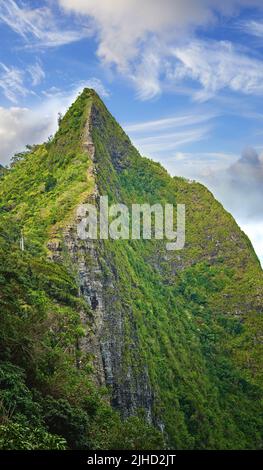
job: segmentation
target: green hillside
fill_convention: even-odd
[[[0,179],[1,177],[5,172],[5,168],[0,164]]]
[[[160,165],[140,156],[94,91],[85,89],[65,115],[53,139],[22,154],[0,180],[0,295],[1,315],[0,380],[2,416],[0,426],[0,448],[31,448],[33,440],[36,448],[104,448],[155,449],[167,447],[174,449],[254,449],[263,447],[262,381],[262,329],[263,283],[262,270],[250,242],[234,220],[202,185],[169,175]],[[108,195],[110,203],[186,204],[186,247],[180,251],[167,251],[163,240],[113,240],[81,241],[77,235],[77,206],[87,202],[98,203],[98,195]],[[19,248],[23,237],[25,251]]]

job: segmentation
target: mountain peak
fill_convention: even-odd
[[[73,154],[77,150],[80,152],[91,147],[94,141],[94,146],[96,149],[96,142],[101,141],[104,147],[104,156],[107,155],[107,161],[102,158],[102,153],[95,150],[95,160],[94,164],[99,166],[98,171],[103,171],[102,166],[111,164],[116,169],[125,168],[129,162],[129,156],[134,155],[138,158],[139,154],[124,131],[111,114],[95,90],[85,87],[70,107],[59,123],[59,128],[50,146],[50,150],[49,154],[53,160],[58,160],[58,158],[65,160],[65,155],[69,152]]]
[[[36,147],[0,181],[0,225],[10,228],[15,220],[17,233],[11,234],[18,249],[22,230],[25,252],[19,256],[24,263],[28,255],[48,255],[55,265],[65,267],[75,279],[83,330],[76,346],[76,334],[69,335],[73,343],[62,348],[69,353],[73,369],[78,357],[78,373],[85,379],[88,370],[92,370],[95,383],[108,386],[111,392],[111,404],[125,418],[143,409],[148,421],[164,430],[168,448],[218,449],[262,447],[262,421],[261,417],[262,379],[260,340],[262,328],[262,271],[248,238],[241,231],[234,220],[203,186],[172,177],[160,165],[140,156],[122,129],[93,89],[84,89],[62,119],[58,131],[51,142]],[[91,200],[98,209],[100,196],[108,195],[109,203],[122,203],[129,209],[132,204],[186,204],[186,245],[180,252],[166,252],[164,240],[120,240],[80,239],[78,235],[78,209]],[[61,322],[76,322],[68,314],[67,304],[72,296],[70,290],[64,298],[65,306],[50,309],[43,336],[33,335],[39,343],[46,341],[46,325],[50,325],[53,336],[47,347],[57,347],[56,336],[64,329]],[[63,361],[48,368],[47,391],[54,379],[53,370],[59,379],[64,375]],[[8,358],[17,361],[16,341],[7,341]],[[51,281],[45,287],[61,301],[61,287],[54,288],[54,274]],[[30,281],[26,278],[27,297],[18,306],[28,305],[32,298]],[[4,311],[13,312],[13,284],[10,284],[11,306],[3,304]],[[48,363],[55,354],[48,353],[47,360],[39,359],[40,364]],[[65,398],[60,385],[54,397]],[[44,304],[43,297],[37,298],[37,310]],[[35,361],[28,371],[32,383],[32,371],[36,369]],[[14,310],[14,321],[25,316]],[[1,267],[13,265],[11,256],[9,264],[3,261]],[[65,281],[62,276],[59,281],[62,286]],[[7,269],[7,283],[11,277]],[[39,375],[34,379],[38,387]],[[39,322],[36,314],[32,321]]]

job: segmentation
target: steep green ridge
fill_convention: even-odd
[[[118,274],[116,281],[119,298],[109,297],[109,303],[115,312],[118,308],[117,303],[125,306],[126,318],[130,307],[134,318],[128,319],[127,334],[126,362],[130,364],[137,359],[131,356],[132,343],[129,323],[136,322],[141,346],[156,396],[154,407],[156,413],[165,424],[173,447],[222,448],[257,446],[262,445],[260,409],[261,390],[255,385],[261,382],[262,334],[262,270],[248,239],[240,230],[233,219],[203,186],[176,178],[172,179],[161,166],[140,157],[123,132],[109,115],[101,102],[96,101],[93,113],[93,138],[96,150],[95,161],[98,168],[98,184],[101,193],[121,202],[148,202],[152,204],[158,202],[185,203],[187,208],[187,219],[186,248],[180,252],[166,254],[163,243],[157,241],[123,242],[108,242],[103,256],[108,267],[113,264]]]
[[[67,260],[63,263],[55,263],[47,259],[49,253],[47,241],[56,244],[63,228],[72,217],[73,208],[91,192],[92,179],[88,177],[90,160],[87,154],[83,152],[82,142],[90,101],[84,93],[69,110],[52,142],[34,147],[31,152],[25,152],[8,171],[0,185],[0,353],[0,449],[74,449],[163,448],[162,434],[149,426],[142,417],[132,417],[123,423],[118,413],[114,412],[109,404],[109,397],[105,387],[94,386],[91,373],[91,358],[78,346],[85,333],[85,329],[81,323],[81,314],[91,321],[90,307],[79,296],[79,288],[74,270]],[[25,250],[21,252],[20,243],[23,234]]]
[[[262,270],[249,240],[241,231],[234,220],[202,185],[179,178],[172,178],[160,165],[140,156],[126,135],[93,91],[85,89],[63,119],[58,132],[50,143],[37,146],[12,167],[0,182],[0,224],[3,242],[1,269],[1,331],[3,338],[1,353],[4,371],[8,368],[13,384],[20,375],[20,389],[26,389],[28,400],[39,407],[39,423],[31,423],[25,411],[18,408],[16,424],[26,420],[31,432],[38,426],[46,434],[46,448],[54,438],[57,446],[112,448],[118,444],[124,448],[152,448],[162,446],[160,434],[140,418],[130,418],[122,424],[119,417],[103,398],[103,390],[92,384],[91,378],[96,376],[96,356],[100,355],[104,367],[105,385],[109,387],[112,404],[124,417],[144,413],[144,417],[162,431],[169,448],[225,449],[234,448],[262,448],[262,323],[263,287]],[[79,204],[93,200],[97,190],[100,195],[108,195],[110,202],[133,203],[186,203],[186,246],[182,251],[166,252],[164,241],[139,241],[111,240],[94,242],[92,248],[77,240],[75,211]],[[48,419],[41,410],[43,400],[51,403],[52,419]],[[91,351],[84,347],[83,339],[93,342],[95,335],[99,349]],[[63,427],[54,425],[61,415],[68,415]],[[61,413],[60,400],[65,400],[71,411]],[[25,251],[18,250],[22,229],[25,242]],[[3,403],[14,400],[3,389]],[[78,428],[87,439],[76,438]],[[74,421],[77,406],[81,421]],[[63,436],[67,443],[58,441],[56,435]],[[91,281],[86,279],[93,270],[95,274]],[[62,427],[67,430],[67,436],[60,433]],[[18,292],[15,302],[13,292]],[[142,431],[134,430],[140,425]]]

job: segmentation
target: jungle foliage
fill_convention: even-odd
[[[262,322],[263,288],[262,270],[249,240],[241,231],[234,220],[202,185],[179,178],[172,178],[160,165],[140,156],[123,131],[94,92],[85,89],[60,122],[58,133],[48,142],[23,153],[3,175],[0,181],[0,400],[1,409],[0,447],[4,449],[160,449],[166,446],[175,449],[254,449],[263,447],[262,380],[263,327]],[[185,203],[187,210],[186,248],[180,252],[166,252],[164,243],[160,241],[130,240],[106,241],[99,245],[99,259],[105,280],[114,278],[115,288],[112,293],[111,282],[105,295],[115,311],[122,308],[125,322],[125,339],[124,370],[131,365],[140,372],[140,363],[147,364],[155,398],[154,405],[155,428],[147,423],[143,411],[124,421],[110,405],[110,391],[95,385],[92,379],[92,362],[77,346],[84,333],[80,318],[81,311],[92,321],[92,311],[79,295],[78,282],[74,269],[65,256],[65,262],[59,264],[48,259],[48,244],[61,238],[63,230],[73,219],[75,207],[93,192],[95,181],[91,170],[93,163],[83,147],[86,121],[92,108],[94,113],[92,135],[95,147],[96,183],[101,194],[107,194],[112,202]],[[136,322],[140,348],[134,352],[131,335],[132,322]],[[25,251],[20,250],[21,235],[25,242]],[[164,435],[158,430],[161,424],[165,427]]]

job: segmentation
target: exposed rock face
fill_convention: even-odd
[[[128,313],[123,311],[123,306],[114,307],[119,303],[118,290],[113,265],[111,274],[106,278],[101,267],[100,260],[105,255],[103,242],[99,240],[81,240],[77,233],[77,224],[81,221],[78,215],[74,223],[63,230],[63,241],[49,243],[49,248],[55,261],[63,260],[62,245],[66,248],[79,281],[80,295],[84,297],[92,311],[92,321],[83,314],[82,321],[86,331],[86,336],[81,340],[80,347],[86,353],[91,355],[94,368],[94,379],[100,385],[108,385],[112,392],[112,405],[121,412],[124,417],[135,414],[142,408],[148,421],[152,423],[153,392],[151,388],[146,364],[142,364],[139,356],[140,352],[136,323],[133,319],[132,309],[129,313],[131,328],[130,335],[135,355],[138,355],[138,369],[130,365],[126,366],[123,356],[125,347],[125,336],[124,317]],[[96,180],[96,175],[99,170],[96,166],[95,148],[92,138],[92,126],[101,126],[100,117],[93,106],[86,122],[83,143],[83,148],[91,162],[88,172],[88,178],[94,179],[94,188],[85,202],[97,205],[100,194]],[[113,160],[121,157],[113,143],[110,150]],[[76,213],[80,212],[77,207]]]
[[[77,237],[76,230],[76,226],[71,226],[64,234],[64,241],[67,251],[70,255],[74,268],[77,272],[77,277],[79,280],[79,289],[80,295],[84,297],[91,309],[92,313],[92,322],[83,312],[82,317],[82,322],[87,334],[81,341],[79,347],[87,353],[91,354],[94,367],[94,377],[99,385],[104,385],[107,380],[103,365],[101,351],[101,338],[105,306],[104,308],[103,290],[102,275],[98,260],[95,244],[91,240],[82,241]]]

